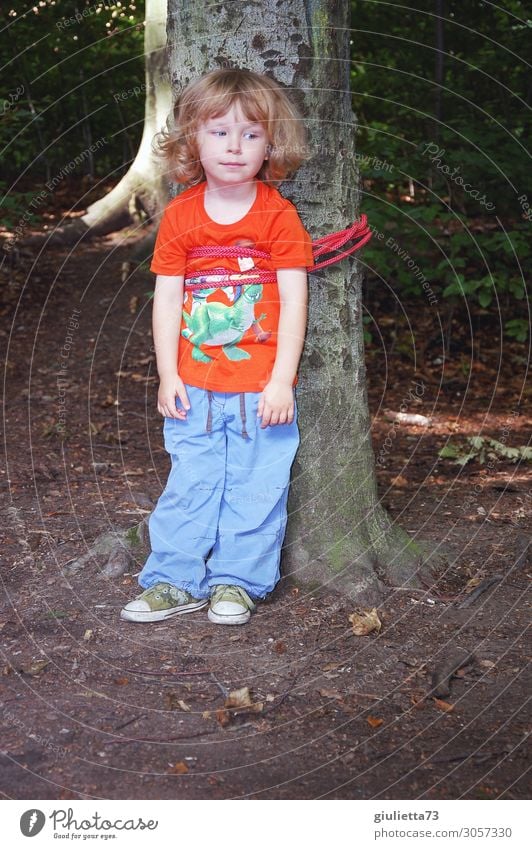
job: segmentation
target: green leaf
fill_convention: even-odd
[[[459,450],[456,446],[449,442],[446,446],[444,446],[439,450],[438,455],[439,457],[447,459],[453,459],[459,456]]]
[[[482,289],[478,294],[478,301],[481,307],[486,308],[491,304],[492,300],[492,293],[486,289]]]

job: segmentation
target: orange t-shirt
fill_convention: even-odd
[[[184,382],[197,387],[224,392],[260,392],[270,378],[276,355],[280,303],[278,285],[274,282],[185,291],[178,355],[178,373]],[[310,267],[314,264],[311,238],[304,228],[294,205],[280,194],[276,189],[257,179],[256,199],[248,212],[239,222],[225,225],[214,222],[206,213],[204,205],[205,182],[188,189],[168,203],[161,219],[150,269],[155,274],[174,276],[220,268],[239,273],[243,272],[236,257],[204,257],[187,260],[187,254],[193,247],[212,245],[227,246],[241,244],[271,253],[271,259],[253,258],[255,269],[274,270],[280,268]]]

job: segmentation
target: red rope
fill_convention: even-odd
[[[308,271],[312,272],[335,263],[351,255],[365,245],[373,236],[367,222],[367,216],[363,214],[358,222],[354,222],[346,229],[316,239],[312,243],[314,259],[338,250],[351,241],[355,243],[346,249],[327,259],[308,267]],[[194,272],[185,278],[186,289],[217,288],[223,286],[276,282],[276,272],[259,269],[253,269],[248,272],[231,272],[224,268],[216,268]],[[219,246],[214,245],[197,247],[188,252],[188,258],[213,257],[245,257],[271,259],[270,253],[253,248],[241,246]],[[223,275],[225,279],[217,282],[201,281],[197,278],[208,277],[212,275]],[[187,280],[193,280],[196,282],[187,285]]]

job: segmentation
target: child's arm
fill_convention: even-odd
[[[271,376],[260,397],[257,415],[262,416],[261,427],[279,424],[292,423],[294,416],[293,384],[303,348],[307,319],[308,288],[306,268],[277,269],[277,278],[281,305],[278,332],[276,357]]]
[[[153,303],[152,327],[158,374],[160,379],[158,395],[158,411],[165,417],[186,419],[186,410],[190,409],[190,405],[185,387],[177,371],[179,337],[181,325],[183,298],[184,276],[173,276],[157,275]],[[176,395],[185,409],[176,409]]]

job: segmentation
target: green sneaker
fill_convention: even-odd
[[[158,583],[145,591],[134,600],[130,602],[121,610],[120,617],[125,620],[135,622],[148,622],[161,621],[171,616],[196,611],[208,605],[208,599],[196,599],[187,592],[168,583]]]
[[[242,587],[233,585],[218,585],[212,588],[211,600],[208,615],[209,620],[217,624],[236,625],[245,624],[250,618],[251,614],[256,608],[256,606],[248,594]]]

